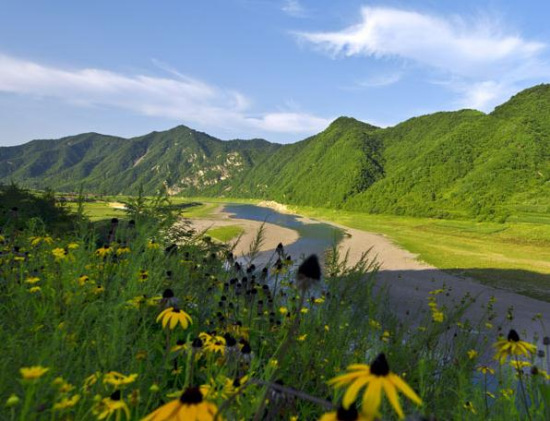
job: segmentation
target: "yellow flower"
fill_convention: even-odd
[[[67,247],[70,249],[77,249],[81,246],[78,243],[72,242],[70,243],[69,243]]]
[[[478,367],[477,370],[478,371],[484,374],[490,373],[488,374],[494,374],[495,372],[495,370],[485,365],[482,365]]]
[[[506,339],[502,339],[498,341],[492,346],[496,348],[496,353],[494,358],[498,360],[500,364],[504,364],[507,357],[512,356],[518,356],[522,355],[526,357],[536,352],[536,346],[527,342],[521,341],[519,336],[517,332],[512,329],[509,333]]]
[[[337,411],[335,411],[323,414],[319,419],[319,421],[370,421],[370,418],[364,416],[358,412],[354,405],[347,409],[342,406],[340,406]]]
[[[137,378],[139,374],[132,374],[127,376],[115,371],[107,372],[102,382],[110,384],[116,387],[127,385],[133,383]]]
[[[279,311],[281,315],[286,315],[288,313],[288,309],[285,307],[281,307],[280,306]]]
[[[95,252],[96,256],[101,257],[105,257],[111,253],[112,251],[112,250],[109,246],[105,245],[100,248],[98,248]]]
[[[400,391],[417,405],[421,405],[422,401],[418,395],[398,376],[391,372],[385,356],[382,352],[373,362],[370,366],[365,364],[353,364],[348,367],[348,373],[343,374],[331,379],[328,383],[336,388],[348,386],[343,398],[342,404],[344,408],[349,408],[355,401],[360,390],[365,387],[367,387],[363,394],[362,410],[367,417],[373,418],[377,415],[381,402],[382,394],[385,393],[390,403],[396,412],[399,418],[405,418],[400,404],[397,391]]]
[[[147,245],[148,248],[154,250],[159,249],[160,245],[159,244],[154,241],[156,240],[150,240]]]
[[[203,346],[204,350],[215,353],[215,352],[219,352],[223,355],[225,352],[226,345],[226,341],[224,337],[220,336],[210,336],[209,340],[205,341]]]
[[[41,287],[39,286],[35,286],[28,289],[29,294],[30,293],[36,293],[41,291]]]
[[[68,254],[66,250],[62,248],[56,248],[52,250],[52,254],[53,254],[56,260],[64,260]]]
[[[369,320],[369,324],[373,329],[380,330],[382,327],[382,325],[377,321],[373,319],[371,319]]]
[[[177,421],[181,420],[190,421],[213,421],[218,410],[215,404],[203,400],[203,395],[199,388],[187,388],[180,397],[181,398],[172,401],[162,406],[144,418],[142,421]],[[222,416],[217,419],[223,420]]]
[[[511,362],[510,360],[510,365],[517,370],[520,370],[526,367],[530,367],[532,365],[530,362],[524,361],[520,361],[512,360]]]
[[[478,352],[477,351],[472,349],[472,350],[467,351],[468,358],[472,360],[473,359],[474,359],[478,356]]]
[[[98,420],[106,419],[111,417],[111,415],[116,414],[116,420],[118,421],[123,414],[125,415],[126,419],[130,419],[130,411],[127,405],[121,398],[121,394],[119,390],[116,390],[111,396],[107,398],[103,398],[100,402],[98,402],[93,411],[96,416]]]
[[[98,379],[102,376],[100,372],[97,372],[89,376],[84,380],[82,389],[83,389],[85,393],[89,392],[89,390],[93,385],[97,383]]]
[[[391,336],[390,332],[386,330],[386,332],[385,330],[380,338],[383,342],[387,342],[389,341]]]
[[[187,329],[190,324],[192,324],[192,319],[187,313],[182,310],[173,307],[169,307],[163,311],[159,314],[156,320],[157,322],[162,321],[162,327],[165,328],[169,323],[169,329],[173,330],[179,322],[183,329]]]
[[[434,322],[441,323],[444,321],[444,313],[440,311],[434,311],[432,314],[432,319]]]
[[[40,278],[36,277],[30,277],[26,279],[25,283],[31,284],[31,285],[36,283],[40,281]]]
[[[20,372],[23,379],[26,380],[33,380],[37,379],[41,377],[47,372],[49,371],[49,368],[44,367],[40,366],[33,366],[29,367],[24,367],[20,368]]]
[[[466,401],[463,406],[463,408],[469,411],[474,414],[477,414],[477,412],[475,408],[471,402],[470,401]]]
[[[53,385],[57,387],[59,392],[62,393],[67,393],[73,390],[74,386],[67,382],[61,377],[56,377],[52,382]]]
[[[130,253],[131,251],[129,247],[119,247],[116,252],[116,253],[119,257],[121,255]]]
[[[80,399],[80,395],[77,394],[70,398],[66,397],[64,398],[59,402],[53,405],[53,410],[63,410],[68,409],[73,407],[77,404]]]
[[[298,336],[297,339],[298,341],[302,342],[306,340],[307,336],[307,334],[303,334],[305,335]]]

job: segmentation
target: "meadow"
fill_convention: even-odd
[[[0,361],[0,419],[15,420],[180,420],[247,419],[282,420],[395,419],[407,416],[447,420],[480,419],[549,419],[550,395],[548,354],[550,338],[530,344],[507,326],[499,327],[490,325],[492,302],[487,302],[487,318],[473,322],[461,316],[472,298],[467,296],[449,308],[438,303],[446,290],[434,290],[427,296],[424,310],[406,320],[396,320],[383,292],[373,294],[377,263],[366,258],[354,267],[343,266],[336,250],[329,251],[323,268],[314,255],[304,261],[290,261],[281,247],[268,265],[258,266],[245,257],[237,262],[228,247],[184,228],[171,228],[182,210],[163,201],[134,201],[120,217],[93,222],[85,216],[82,204],[76,203],[77,212],[67,214],[67,207],[58,208],[61,226],[55,218],[28,217],[12,198],[1,214],[0,297],[2,357]]]

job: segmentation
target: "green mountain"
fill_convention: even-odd
[[[521,92],[489,114],[473,110],[442,112],[411,119],[384,130],[345,116],[337,119],[323,132],[294,144],[280,145],[257,139],[224,141],[182,126],[163,132],[154,132],[141,137],[125,139],[91,133],[55,140],[38,140],[20,146],[0,148],[0,182],[14,180],[31,187],[49,187],[60,191],[77,190],[82,182],[87,190],[108,193],[134,193],[141,184],[150,194],[163,186],[170,194],[209,195],[269,199],[287,203],[406,215],[490,219],[502,220],[513,214],[550,214],[550,85],[541,85]]]
[[[30,187],[51,187],[59,191],[76,191],[82,183],[90,191],[118,194],[136,193],[141,184],[146,192],[153,193],[161,188],[166,188],[170,194],[219,194],[245,172],[281,147],[260,139],[248,140],[223,141],[181,125],[164,132],[153,132],[147,135],[130,139],[100,135],[96,133],[89,133],[56,140],[36,140],[20,146],[0,148],[0,181],[14,180]]]

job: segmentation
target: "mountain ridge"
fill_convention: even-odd
[[[54,140],[38,139],[22,145],[0,148],[0,182],[16,181],[28,187],[42,188],[47,186],[60,191],[76,191],[82,183],[87,190],[115,194],[133,194],[141,186],[150,194],[163,187],[170,194],[217,196],[269,199],[284,203],[418,216],[494,219],[505,219],[521,207],[550,214],[550,85],[540,85],[520,92],[488,114],[469,109],[434,113],[412,118],[388,128],[380,128],[349,117],[339,117],[321,132],[293,144],[280,144],[257,138],[222,140],[183,125],[164,131],[126,138],[90,132]]]

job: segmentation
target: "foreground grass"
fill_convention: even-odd
[[[321,280],[314,266],[286,260],[284,250],[279,251],[282,261],[255,266],[236,266],[224,246],[177,231],[181,240],[177,248],[164,240],[168,234],[173,238],[170,218],[160,225],[161,217],[150,211],[147,218],[132,215],[132,220],[111,221],[108,234],[79,222],[74,231],[65,231],[62,236],[52,237],[37,223],[4,227],[0,241],[0,304],[2,355],[0,362],[0,419],[37,420],[139,420],[169,402],[182,420],[200,408],[198,399],[184,405],[178,400],[191,390],[209,404],[200,406],[201,420],[213,420],[216,413],[223,419],[316,420],[328,411],[328,420],[336,420],[335,409],[341,404],[356,406],[365,419],[372,419],[378,411],[383,419],[396,419],[401,407],[407,415],[450,420],[474,420],[547,419],[550,414],[548,363],[529,352],[515,357],[515,368],[505,354],[502,366],[491,361],[490,344],[496,340],[496,331],[487,322],[491,316],[491,302],[487,303],[487,319],[467,320],[462,316],[470,298],[446,307],[439,301],[447,291],[435,290],[426,298],[425,315],[413,320],[396,320],[383,295],[372,295],[376,265],[364,260],[351,269],[341,264],[337,252],[328,253]],[[355,394],[347,393],[349,382],[336,389],[328,381],[354,364],[372,364],[350,367],[363,370],[352,375],[361,380]],[[405,393],[412,401],[418,393],[422,406],[402,398],[398,404],[390,389],[404,380],[413,390]],[[381,359],[384,353],[393,377]],[[384,381],[391,388],[377,389]],[[177,418],[167,416],[155,419],[168,420]]]

